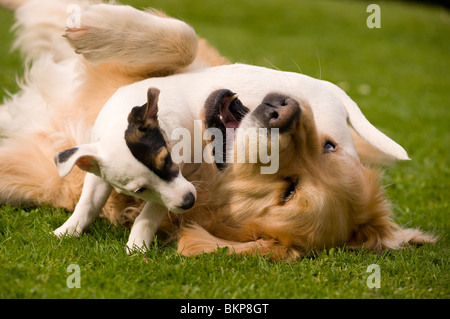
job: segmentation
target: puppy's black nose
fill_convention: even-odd
[[[194,194],[190,192],[183,196],[183,204],[178,207],[183,210],[187,210],[191,208],[192,208],[195,203],[196,199]]]
[[[290,129],[295,120],[299,118],[301,113],[301,110],[298,102],[289,97],[278,94],[269,94],[264,98],[262,102],[255,110],[253,114],[261,123],[263,125],[268,128],[279,128],[280,132],[281,133]]]

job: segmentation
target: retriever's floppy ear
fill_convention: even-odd
[[[391,207],[384,195],[384,193],[379,183],[377,174],[373,171],[365,170],[364,175],[366,182],[366,188],[361,197],[364,202],[360,203],[360,211],[355,213],[352,217],[355,225],[355,229],[353,233],[352,237],[348,243],[348,246],[355,249],[364,247],[366,249],[381,252],[388,249],[399,249],[408,244],[416,244],[435,243],[436,237],[424,233],[417,229],[403,229],[391,219],[392,212]]]
[[[362,164],[371,167],[375,167],[392,166],[395,164],[395,160],[392,156],[388,155],[369,143],[365,140],[357,133],[355,131],[352,127],[349,127],[358,156]]]
[[[344,107],[347,112],[347,119],[357,134],[368,143],[386,155],[386,157],[395,160],[409,160],[408,155],[404,148],[379,130],[368,121],[355,102],[341,89],[335,85],[328,82],[324,82],[324,85],[326,85],[333,91],[343,104]]]
[[[81,169],[94,174],[100,177],[100,169],[99,165],[100,159],[97,153],[97,147],[93,144],[86,144],[71,148],[58,153],[54,157],[55,163],[56,163],[59,175],[63,177],[70,173],[70,172],[75,165]]]

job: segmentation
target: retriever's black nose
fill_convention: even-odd
[[[193,207],[195,203],[196,199],[194,194],[190,192],[183,196],[183,204],[178,207],[183,210],[187,210]]]
[[[281,133],[289,130],[296,119],[298,119],[301,113],[301,110],[298,102],[289,97],[279,94],[272,93],[267,95],[253,113],[256,119],[260,121],[262,125],[268,128],[279,128],[280,132]]]

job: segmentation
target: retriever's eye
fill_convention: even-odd
[[[292,199],[295,194],[298,181],[296,180],[287,179],[288,185],[283,195],[283,203],[285,203]]]
[[[147,189],[143,187],[138,189],[137,189],[132,193],[137,194],[138,194],[142,193]]]
[[[323,149],[325,153],[334,152],[337,150],[336,144],[332,141],[331,140],[327,140],[324,145],[324,147]]]

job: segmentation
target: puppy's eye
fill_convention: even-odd
[[[142,193],[147,189],[143,187],[138,189],[137,189],[132,193],[137,194],[138,194]]]
[[[296,189],[298,182],[299,181],[295,180],[287,179],[288,185],[283,195],[283,203],[285,203],[292,199],[294,196],[296,192]]]
[[[170,154],[166,156],[164,160],[165,167],[167,168],[171,168],[173,166],[173,162]]]
[[[324,145],[323,149],[325,153],[334,152],[337,150],[337,146],[336,145],[333,141],[329,140],[327,140]]]

